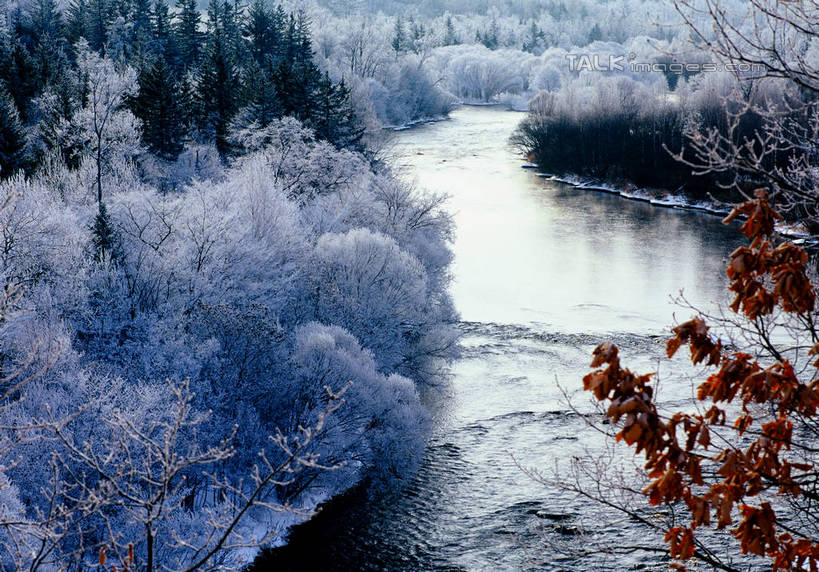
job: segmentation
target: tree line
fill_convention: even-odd
[[[642,85],[625,77],[604,79],[596,84],[593,93],[575,103],[572,98],[579,94],[570,86],[556,93],[544,92],[531,101],[529,114],[516,131],[513,140],[545,172],[560,176],[572,175],[600,180],[632,183],[639,186],[681,192],[696,200],[712,196],[733,201],[765,182],[762,173],[786,170],[804,156],[805,149],[795,145],[761,158],[758,175],[729,166],[711,169],[706,163],[691,164],[696,148],[690,144],[697,136],[722,138],[733,145],[761,153],[766,145],[766,117],[775,114],[788,124],[808,124],[815,98],[809,93],[799,93],[775,81],[741,82],[727,76],[712,78],[702,74],[673,91]]]
[[[159,158],[175,161],[187,142],[212,142],[224,157],[236,151],[229,138],[230,131],[254,125],[264,127],[284,116],[296,117],[323,139],[338,147],[360,149],[364,130],[351,105],[349,87],[321,71],[314,60],[309,20],[304,12],[287,13],[281,6],[271,8],[262,0],[255,0],[246,8],[226,0],[211,0],[204,19],[194,0],[178,0],[173,10],[167,0],[75,0],[62,12],[53,0],[37,0],[30,7],[8,10],[0,27],[0,175],[6,178],[19,169],[31,172],[47,152],[56,151],[69,163],[76,154],[72,148],[51,148],[54,143],[26,135],[45,132],[61,121],[70,121],[75,112],[87,104],[89,82],[77,65],[82,41],[94,52],[114,62],[117,68],[132,67],[137,73],[138,91],[123,102],[141,122],[142,143]],[[48,96],[58,99],[46,112],[43,103]]]

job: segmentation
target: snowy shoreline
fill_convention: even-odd
[[[388,125],[383,125],[381,129],[397,132],[407,130],[419,126],[427,124],[451,120],[450,114],[445,114],[427,117],[422,117],[402,124]],[[480,102],[458,101],[453,104],[453,111],[459,107],[502,107],[511,112],[524,114],[525,110],[515,108],[503,102]]]
[[[593,191],[615,195],[624,199],[648,203],[656,207],[695,211],[716,216],[726,217],[732,209],[710,201],[693,201],[684,196],[667,191],[651,191],[626,184],[621,187],[614,184],[592,179],[573,176],[558,176],[545,173],[537,172],[537,176],[544,179],[568,185],[579,190]],[[797,244],[819,245],[819,239],[812,237],[808,231],[800,224],[792,224],[779,222],[776,226],[777,233],[781,236],[792,240]],[[521,165],[525,169],[538,169],[537,164],[526,162]]]
[[[439,116],[428,117],[424,117],[399,125],[384,125],[381,129],[398,132],[410,129],[421,125],[451,120],[448,115],[437,115]]]

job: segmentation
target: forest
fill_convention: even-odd
[[[356,487],[373,497],[411,482],[428,453],[436,400],[445,396],[465,331],[452,292],[457,231],[445,189],[424,190],[409,180],[393,153],[394,133],[420,123],[444,120],[461,105],[495,105],[524,113],[511,143],[545,174],[663,189],[700,200],[737,202],[773,179],[770,203],[790,221],[819,230],[815,183],[816,102],[819,90],[816,37],[782,47],[796,52],[802,75],[768,57],[764,77],[727,71],[723,60],[739,59],[720,33],[693,33],[709,23],[707,14],[652,0],[529,0],[387,1],[7,0],[0,10],[0,569],[240,570],[265,547],[284,544],[290,527],[311,517],[320,504]],[[735,268],[735,274],[750,283],[783,268],[804,282],[802,251],[774,255],[755,242],[758,273]],[[816,344],[811,308],[800,307],[797,318]],[[617,352],[601,345],[594,366],[615,361]],[[766,195],[744,205],[771,218]],[[575,66],[588,54],[618,67]],[[688,557],[677,541],[688,533],[677,526],[671,556]],[[777,356],[761,321],[758,333]],[[715,29],[733,31],[733,19]],[[677,331],[679,345],[692,337]]]
[[[689,204],[718,203],[729,205],[751,197],[754,189],[768,183],[772,172],[784,193],[775,196],[788,220],[808,226],[811,233],[817,231],[814,208],[804,201],[796,208],[786,196],[793,190],[805,199],[805,169],[813,152],[811,144],[817,100],[812,80],[794,79],[794,75],[812,76],[817,56],[815,39],[798,25],[809,18],[810,7],[781,12],[763,2],[687,2],[661,3],[666,10],[656,22],[666,22],[666,35],[643,32],[619,42],[594,41],[583,49],[568,48],[562,74],[551,70],[548,82],[528,101],[528,113],[512,140],[546,174],[621,186],[633,186],[678,194]],[[720,158],[729,148],[732,158],[726,162]],[[547,58],[551,48],[540,57]]]
[[[247,7],[214,0],[202,14],[194,2],[79,0],[62,9],[51,0],[4,6],[0,18],[0,177],[2,246],[2,526],[0,552],[3,569],[85,568],[89,562],[150,570],[233,568],[253,557],[253,547],[280,541],[281,528],[308,515],[318,502],[366,480],[373,490],[410,473],[421,459],[429,417],[418,396],[455,353],[454,307],[448,294],[451,222],[439,197],[399,180],[378,156],[378,133],[356,109],[349,86],[318,66],[308,15],[257,1]]]

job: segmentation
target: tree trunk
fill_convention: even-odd
[[[154,539],[152,531],[150,524],[146,524],[146,528],[147,534],[146,538],[147,548],[147,555],[146,572],[153,572],[153,543]]]
[[[102,204],[102,195],[101,172],[101,165],[102,161],[101,156],[101,141],[98,145],[96,161],[97,173],[96,172],[97,186],[97,194],[98,204]]]

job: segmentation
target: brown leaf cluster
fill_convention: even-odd
[[[740,229],[751,241],[750,246],[737,248],[731,255],[726,273],[731,281],[730,290],[736,294],[730,307],[735,312],[742,313],[751,320],[771,314],[777,306],[788,313],[809,313],[815,308],[815,292],[806,272],[807,252],[791,243],[785,242],[774,248],[768,238],[773,234],[775,221],[782,218],[767,204],[767,196],[762,190],[758,190],[756,200],[746,202],[734,209],[724,222],[729,222],[742,214],[749,217]]]
[[[695,554],[697,528],[715,523],[718,529],[734,526],[731,533],[740,544],[741,551],[769,558],[774,570],[817,570],[819,566],[819,545],[809,536],[795,537],[787,533],[777,534],[777,514],[769,502],[752,502],[765,489],[796,497],[802,493],[801,483],[813,466],[790,461],[787,454],[793,444],[793,417],[810,418],[816,416],[819,405],[819,381],[801,382],[787,359],[763,367],[751,354],[740,352],[726,353],[719,339],[713,339],[703,318],[697,317],[674,328],[666,349],[669,358],[687,343],[693,363],[716,367],[716,371],[697,387],[697,400],[711,404],[703,415],[678,412],[667,419],[660,415],[654,403],[650,375],[637,375],[622,367],[617,346],[604,342],[593,353],[592,368],[599,368],[584,377],[584,388],[609,405],[606,416],[620,427],[615,439],[635,446],[635,454],[644,453],[650,482],[644,491],[652,505],[685,503],[692,517],[688,526],[671,528],[665,536],[672,557],[685,560]],[[748,217],[741,230],[752,243],[733,252],[727,272],[736,296],[731,308],[752,320],[778,309],[804,315],[814,310],[815,293],[806,273],[807,253],[789,242],[774,248],[768,240],[780,216],[768,206],[765,192],[757,191],[757,199],[738,206],[725,221],[744,215]],[[746,447],[725,440],[715,449],[711,431],[714,426],[753,438]],[[768,404],[774,419],[758,424],[751,414],[751,404]],[[737,401],[742,410],[732,419],[720,405]],[[810,350],[810,355],[819,354],[819,343]]]

